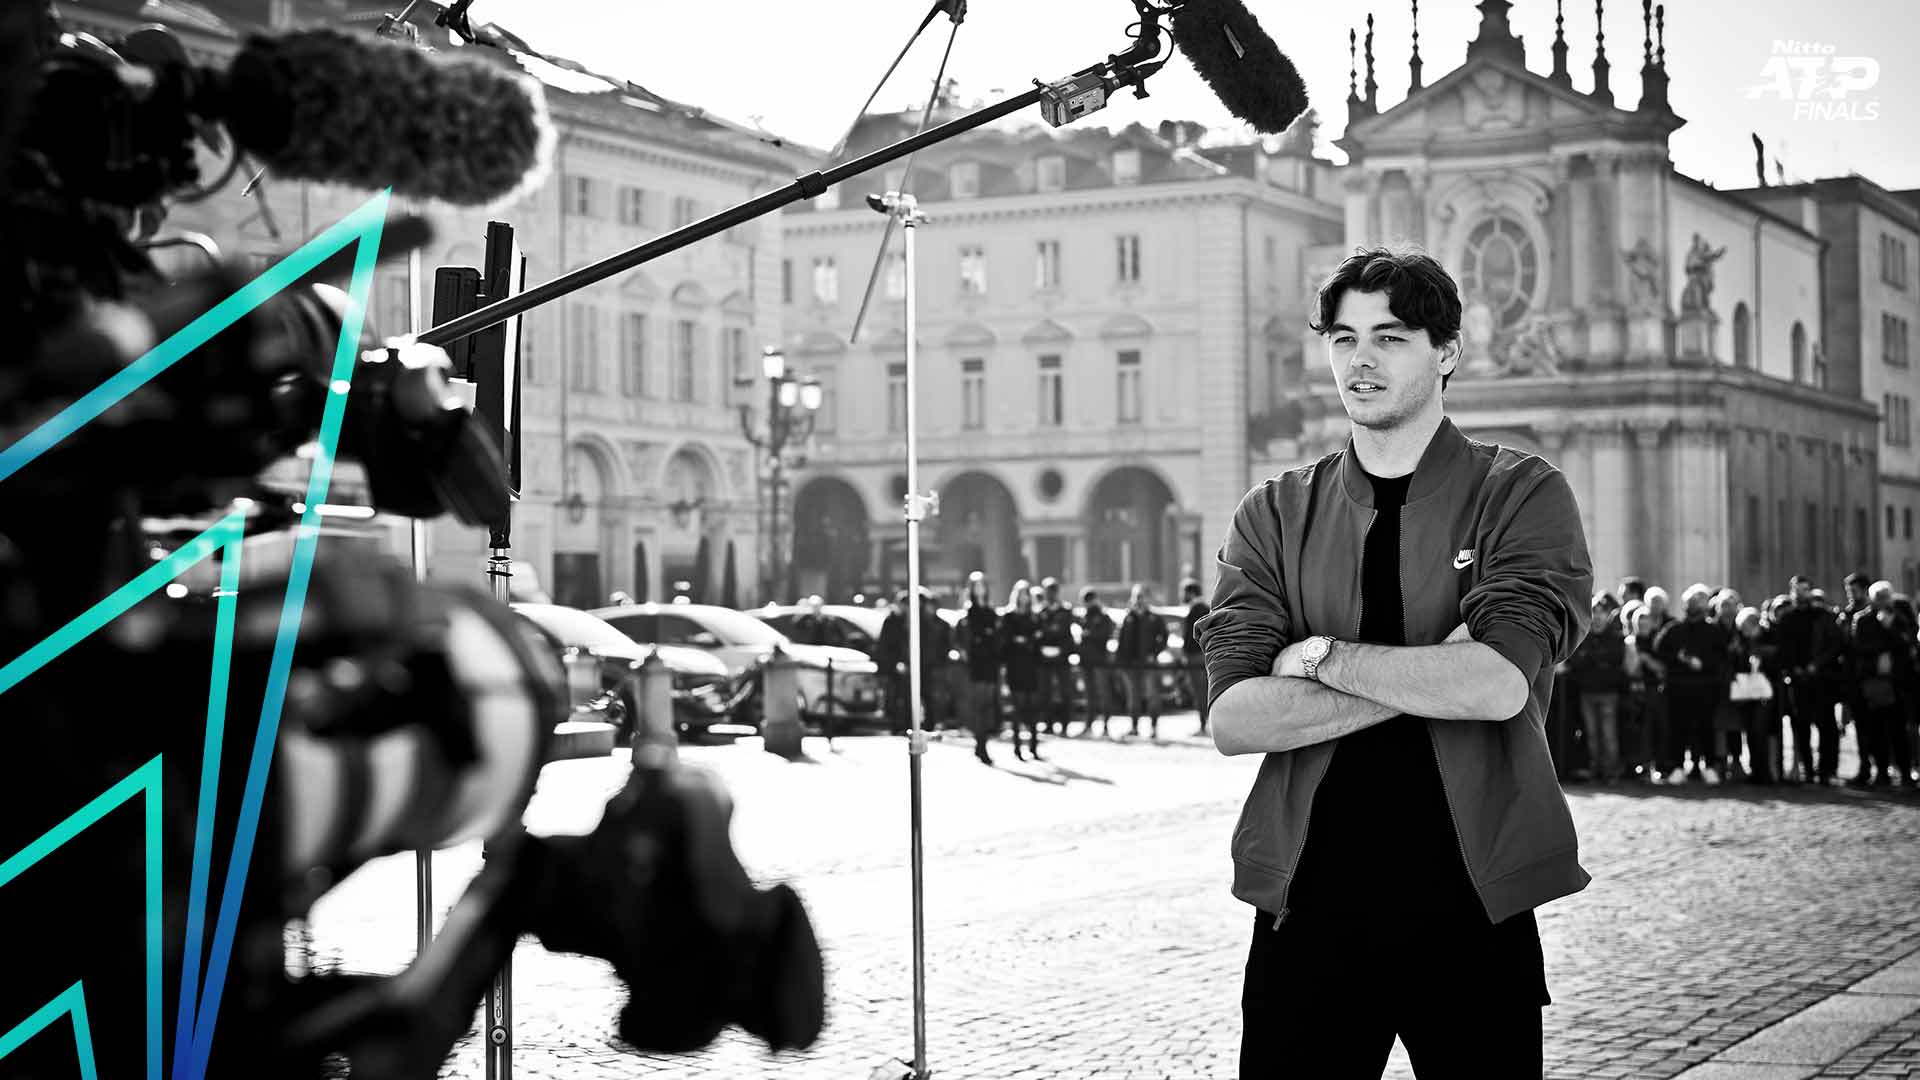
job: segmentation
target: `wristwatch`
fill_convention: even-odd
[[[1315,636],[1306,640],[1302,646],[1301,657],[1304,677],[1319,682],[1318,668],[1330,653],[1334,639],[1328,636]]]

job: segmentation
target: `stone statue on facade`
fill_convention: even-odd
[[[1652,307],[1658,305],[1660,288],[1660,264],[1658,255],[1646,238],[1642,237],[1632,249],[1623,252],[1629,276],[1629,296],[1631,304],[1636,307]]]
[[[1501,366],[1494,355],[1495,322],[1491,310],[1485,301],[1469,293],[1463,312],[1461,334],[1461,357],[1458,367],[1461,374],[1467,377],[1490,376],[1500,374]]]
[[[1560,374],[1562,358],[1550,321],[1543,315],[1536,313],[1527,317],[1516,330],[1506,348],[1505,373],[1511,375]]]
[[[1707,311],[1713,284],[1713,264],[1726,253],[1726,248],[1712,249],[1700,234],[1695,233],[1684,263],[1686,280],[1681,299],[1681,311]]]

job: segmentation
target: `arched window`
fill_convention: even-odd
[[[1741,368],[1751,368],[1753,364],[1751,350],[1751,331],[1749,310],[1745,302],[1738,302],[1733,312],[1731,329],[1734,366]]]
[[[1790,338],[1791,376],[1794,383],[1804,383],[1807,378],[1807,346],[1805,330],[1802,324],[1796,320],[1792,328]]]
[[[1539,260],[1537,250],[1528,232],[1514,219],[1502,216],[1481,221],[1469,234],[1463,255],[1462,285],[1467,292],[1486,304],[1500,327],[1511,327],[1524,316],[1532,304],[1539,277]]]

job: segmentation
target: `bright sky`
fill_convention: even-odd
[[[1688,123],[1671,138],[1671,154],[1679,170],[1725,188],[1754,184],[1750,132],[1758,132],[1793,180],[1858,172],[1891,189],[1920,186],[1920,61],[1920,3],[1902,0],[1676,0],[1667,13],[1666,38],[1672,106]],[[476,23],[499,22],[541,50],[647,86],[660,94],[824,148],[834,143],[931,5],[931,0],[698,0],[478,0],[471,12]],[[1089,65],[1125,47],[1134,12],[1129,0],[972,0],[949,66],[963,97],[993,99]],[[1361,4],[1246,0],[1261,24],[1301,70],[1330,139],[1343,128],[1348,80],[1347,28],[1366,14]],[[1080,122],[1119,127],[1136,120],[1195,119],[1216,129],[1239,128],[1181,59],[1150,81],[1150,99],[1118,98],[1103,112]],[[1425,81],[1430,84],[1459,65],[1480,18],[1472,0],[1426,0],[1419,15]],[[1405,0],[1375,6],[1376,73],[1382,110],[1404,99],[1408,82],[1410,12]],[[1606,41],[1616,102],[1629,107],[1639,96],[1642,30],[1640,6],[1631,0],[1607,0]],[[876,101],[876,108],[922,107],[951,25],[943,16],[929,28]],[[1518,0],[1510,16],[1535,72],[1551,71],[1553,0]],[[1590,90],[1595,16],[1591,0],[1571,0],[1565,13],[1574,88]],[[1837,104],[1799,105],[1782,94],[1798,94],[1805,74],[1838,76],[1863,85]],[[1776,45],[1832,46],[1826,57],[1768,71]],[[1768,92],[1750,100],[1746,88],[1765,83]]]

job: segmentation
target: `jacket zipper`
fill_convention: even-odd
[[[1365,535],[1369,533],[1378,513],[1377,509],[1369,512],[1366,528],[1363,532],[1362,567],[1359,592],[1360,596],[1353,633],[1355,641],[1359,639],[1364,610],[1364,549]],[[1288,873],[1288,891],[1292,886],[1292,882],[1307,841],[1311,823],[1311,803],[1307,818],[1302,828],[1301,838],[1293,855]],[[1272,929],[1278,931],[1290,913],[1290,909],[1283,905],[1277,913]],[[1330,769],[1333,755],[1338,749],[1337,741],[1328,758],[1326,767],[1319,778],[1324,779],[1326,769]],[[1404,603],[1402,619],[1404,625]],[[1316,795],[1318,784],[1316,780]]]
[[[1469,880],[1478,896],[1479,888],[1472,869],[1450,793],[1447,789],[1446,776],[1438,750],[1437,739],[1432,727],[1433,720],[1423,718],[1438,772],[1442,781],[1443,798],[1447,806],[1450,822]],[[1402,614],[1403,642],[1405,639],[1404,586],[1402,592]],[[1402,559],[1404,559],[1404,526],[1400,541]]]

